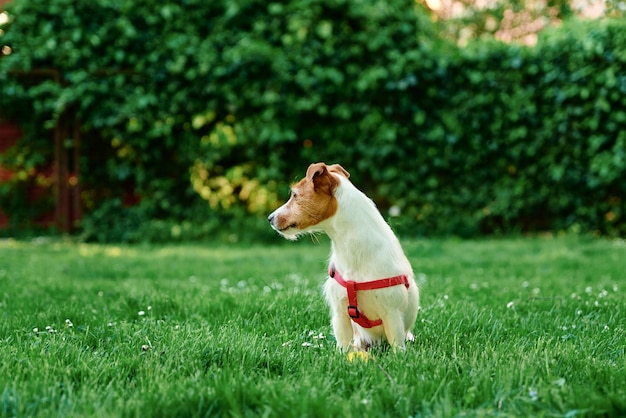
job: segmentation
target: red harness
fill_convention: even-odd
[[[342,278],[339,272],[337,272],[334,266],[330,266],[329,271],[329,275],[340,285],[347,289],[348,297],[348,314],[353,321],[364,328],[371,328],[382,324],[382,319],[371,320],[358,310],[357,295],[357,291],[362,290],[372,290],[402,285],[409,289],[409,282],[406,275],[401,275],[388,278],[371,281],[363,282],[347,281]]]

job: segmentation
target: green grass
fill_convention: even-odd
[[[576,237],[464,241],[450,240],[424,240],[403,242],[422,287],[422,307],[415,330],[416,340],[404,353],[376,350],[369,361],[351,361],[335,350],[327,311],[321,293],[329,242],[282,243],[277,236],[277,246],[217,246],[183,245],[159,247],[82,245],[63,242],[31,243],[8,241],[0,243],[0,416],[80,417],[289,416],[603,416],[626,416],[626,246],[625,242]]]

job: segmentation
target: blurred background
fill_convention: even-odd
[[[398,233],[411,236],[508,234],[564,231],[616,236],[626,233],[626,3],[622,1],[570,0],[289,0],[274,2],[255,0],[0,0],[0,237],[19,237],[45,233],[70,234],[88,242],[168,242],[180,240],[277,240],[265,216],[287,198],[289,183],[303,176],[310,162],[340,163],[350,172],[354,183],[371,197]]]

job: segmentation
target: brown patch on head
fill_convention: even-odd
[[[335,190],[341,182],[331,172],[347,177],[349,176],[348,172],[338,165],[327,166],[323,163],[315,163],[308,167],[305,178],[293,185],[290,199],[283,207],[276,211],[276,216],[273,222],[275,228],[281,231],[291,228],[302,230],[315,225],[333,216],[337,209],[337,201],[334,195]]]

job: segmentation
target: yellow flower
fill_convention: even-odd
[[[361,360],[367,362],[369,359],[369,354],[363,351],[355,351],[357,352],[352,352],[348,353],[347,357],[348,361],[352,362],[356,360]]]

